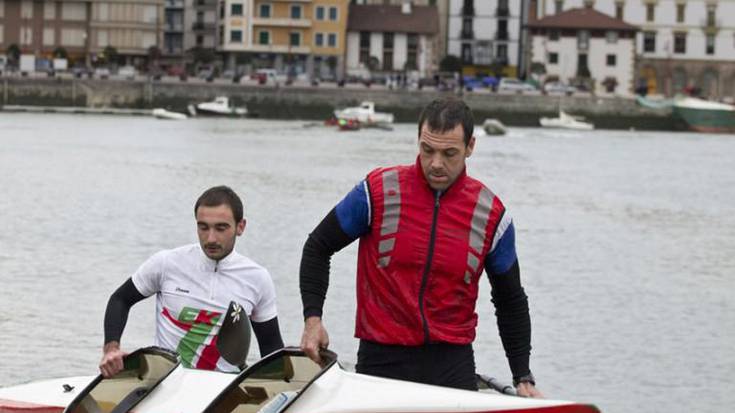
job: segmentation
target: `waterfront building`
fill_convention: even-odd
[[[347,74],[364,77],[368,74],[382,73],[386,75],[407,72],[416,72],[420,77],[432,76],[438,69],[438,45],[439,23],[437,8],[433,6],[416,6],[407,1],[399,5],[373,5],[351,4],[349,8],[349,18],[347,26],[347,47],[346,54]]]
[[[103,57],[103,51],[109,46],[114,47],[118,55],[117,60],[122,64],[142,65],[148,58],[152,47],[159,48],[162,43],[163,0],[95,0],[77,1],[55,0],[0,0],[0,50],[6,50],[12,45],[17,45],[22,53],[35,54],[37,58],[51,59],[55,51],[64,49],[72,62],[81,62],[88,66]]]
[[[528,23],[531,40],[532,71],[535,71],[534,65],[543,65],[546,80],[553,78],[566,84],[573,84],[590,90],[597,94],[632,95],[634,89],[635,41],[636,27],[587,7],[563,11]]]
[[[726,0],[535,0],[539,18],[572,8],[582,7],[585,3],[602,12],[640,27],[636,40],[637,45],[636,80],[637,86],[647,90],[649,94],[661,94],[669,96],[687,90],[697,89],[705,97],[720,99],[735,97],[735,2]]]
[[[216,0],[165,0],[165,17],[163,55],[164,66],[183,66],[198,57],[196,53],[207,53],[213,57],[217,43],[217,10],[218,6]]]
[[[515,77],[519,73],[523,73],[524,57],[521,52],[525,41],[522,23],[525,19],[524,0],[450,0],[448,31],[448,54],[461,58],[464,73],[469,75],[502,71],[503,75]]]
[[[348,16],[348,0],[223,0],[219,24],[219,42],[217,50],[223,54],[226,66],[231,69],[246,66],[257,68],[271,68],[294,75],[305,73],[311,76],[323,78],[335,78],[341,76],[344,66],[345,35]]]
[[[439,21],[439,32],[436,43],[437,45],[437,51],[436,49],[437,59],[440,61],[448,54],[447,47],[449,16],[449,8],[450,0],[410,0],[413,5],[420,6],[432,6],[437,8],[437,10]],[[352,4],[386,5],[401,5],[408,0],[354,0]]]

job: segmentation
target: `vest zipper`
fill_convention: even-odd
[[[214,295],[216,279],[219,261],[215,261],[214,269],[213,270],[212,281],[210,285],[210,299],[214,299]]]
[[[424,335],[424,340],[425,344],[429,344],[430,337],[428,324],[424,310],[424,298],[433,256],[436,232],[436,227],[440,202],[441,191],[435,191],[435,200],[432,221],[431,233],[430,237],[427,260],[424,270],[419,293],[419,307],[423,325]]]

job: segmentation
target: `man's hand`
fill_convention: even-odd
[[[118,341],[112,341],[104,345],[103,352],[103,356],[100,362],[99,367],[100,371],[105,378],[108,378],[123,370],[124,367],[123,362],[123,357],[129,354],[121,350],[120,350]]]
[[[321,358],[319,354],[319,350],[328,348],[329,342],[329,338],[326,330],[323,325],[320,317],[313,316],[306,319],[301,341],[301,348],[312,361],[321,364]]]
[[[516,390],[518,395],[523,397],[540,398],[544,398],[543,394],[538,390],[535,387],[532,383],[528,382],[522,382],[517,384]]]

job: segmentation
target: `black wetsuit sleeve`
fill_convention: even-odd
[[[531,325],[527,297],[521,284],[519,267],[517,259],[505,273],[497,274],[492,274],[488,271],[489,276],[492,287],[492,301],[496,309],[497,325],[502,342],[514,379],[530,373],[529,364],[531,345]]]
[[[284,344],[281,335],[277,316],[265,322],[255,322],[251,320],[251,326],[258,342],[261,358],[271,353],[284,347]]]
[[[309,236],[303,248],[300,270],[300,289],[302,300],[304,318],[315,316],[321,317],[329,282],[330,259],[333,254],[357,239],[346,234],[339,224],[335,209],[333,208]]]
[[[104,342],[106,344],[113,341],[119,342],[127,321],[128,316],[131,306],[145,298],[136,288],[130,277],[112,294],[108,302],[104,318],[104,333],[105,337]]]

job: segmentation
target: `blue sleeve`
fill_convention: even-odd
[[[512,220],[501,234],[494,235],[499,238],[495,246],[487,255],[485,259],[485,269],[489,275],[506,273],[517,259],[515,244],[515,235],[514,226]]]
[[[370,224],[370,207],[368,197],[366,190],[367,183],[363,180],[356,185],[336,206],[336,213],[341,229],[348,235],[352,237],[357,238],[368,232]]]

